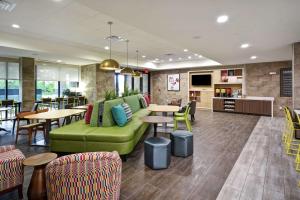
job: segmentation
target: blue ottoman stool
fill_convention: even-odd
[[[172,142],[171,147],[172,154],[175,156],[182,157],[187,157],[193,154],[193,135],[191,132],[184,130],[177,130],[173,132],[172,132],[170,137]]]
[[[171,142],[169,139],[161,137],[153,137],[146,139],[144,142],[144,157],[145,165],[146,165],[152,169],[163,169],[168,168],[171,158]]]

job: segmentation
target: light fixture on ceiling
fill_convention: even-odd
[[[109,46],[105,46],[104,48],[105,50],[109,50],[110,49]]]
[[[129,40],[126,40],[127,55],[127,66],[120,71],[121,74],[126,75],[130,75],[134,74],[134,71],[129,67],[128,62],[128,46]]]
[[[178,60],[182,60],[181,56],[180,58],[179,56]]]
[[[19,29],[20,27],[20,25],[16,24],[12,24],[11,26],[16,29]]]
[[[198,55],[199,59],[200,58],[204,57],[202,55]]]
[[[195,52],[194,56],[198,56],[197,52],[196,54]]]
[[[141,73],[138,71],[134,71],[134,73],[132,75],[135,77],[141,77]],[[140,51],[136,50],[136,56],[137,62],[136,66],[138,67],[138,62],[139,52]]]
[[[101,62],[100,67],[100,69],[105,70],[112,70],[121,69],[119,68],[119,64],[116,60],[112,59],[111,58],[111,38],[109,41],[109,45],[110,55],[109,59],[107,59]],[[110,38],[112,34],[111,33],[111,27],[113,23],[114,22],[108,22],[108,24],[110,27]]]
[[[146,58],[146,56],[144,55],[142,55],[142,58]]]
[[[227,22],[229,17],[226,15],[222,15],[218,17],[217,18],[217,22],[219,23],[223,23]]]
[[[171,58],[169,58],[170,63],[172,61],[174,60]]]
[[[61,63],[62,61],[63,60],[58,60],[55,62]]]
[[[249,47],[250,45],[247,43],[245,43],[241,45],[241,46],[239,47],[244,49]]]
[[[189,56],[188,55],[188,59],[191,59],[193,57]]]
[[[188,49],[185,49],[182,51],[187,52],[188,52]]]
[[[251,57],[249,58],[253,60],[257,58],[257,56],[251,56]]]
[[[16,3],[12,3],[6,0],[0,0],[0,10],[2,10],[10,12],[16,7]]]

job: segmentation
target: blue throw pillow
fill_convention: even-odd
[[[113,118],[117,125],[121,127],[126,125],[127,121],[127,117],[123,107],[120,105],[116,105],[118,106],[113,106],[111,110]]]

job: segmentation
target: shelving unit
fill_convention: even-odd
[[[235,111],[235,100],[229,99],[228,100],[224,100],[224,111],[233,112]]]
[[[195,100],[196,102],[200,102],[201,100],[201,91],[189,91],[189,99],[190,101]]]

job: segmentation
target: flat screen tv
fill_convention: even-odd
[[[192,85],[195,86],[211,86],[211,74],[205,74],[201,75],[192,75]]]

